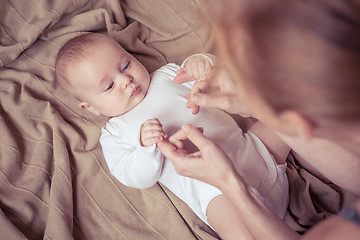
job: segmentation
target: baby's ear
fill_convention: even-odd
[[[84,102],[80,102],[82,103],[79,103],[79,107],[88,111],[98,116],[100,115],[99,111],[94,107],[88,103]]]

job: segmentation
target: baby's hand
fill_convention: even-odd
[[[186,107],[191,109],[193,114],[197,114],[199,111],[199,106],[193,103],[191,99],[193,95],[201,92],[203,87],[209,84],[205,81],[208,80],[212,69],[212,64],[210,60],[203,56],[199,55],[197,56],[193,56],[188,59],[185,64],[183,68],[179,69],[176,73],[175,82],[180,84],[186,82],[192,81],[196,81],[194,84],[192,89],[188,97],[188,101]]]
[[[154,119],[150,119],[148,120],[142,125],[140,133],[140,142],[142,146],[150,146],[162,140],[168,136],[163,132],[162,126],[159,120],[155,118]]]
[[[183,68],[180,69],[177,73],[177,75],[181,74],[182,72],[186,72],[188,79],[191,81],[197,80],[198,81],[203,81],[207,79],[211,71],[212,67],[210,60],[205,57],[201,56],[193,56],[187,60]]]

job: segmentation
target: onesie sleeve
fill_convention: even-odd
[[[123,184],[130,187],[141,189],[147,188],[153,186],[160,178],[164,157],[155,145],[147,147],[143,147],[140,145],[133,146],[127,143],[121,136],[113,135],[107,130],[103,128],[100,139],[100,143],[102,147],[104,156],[110,170],[110,171],[115,178]]]

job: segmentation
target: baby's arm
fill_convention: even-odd
[[[155,145],[144,147],[139,144],[134,145],[126,138],[103,129],[100,141],[105,159],[112,175],[120,182],[126,186],[141,189],[147,188],[153,186],[159,179],[161,175],[163,165],[164,157]]]

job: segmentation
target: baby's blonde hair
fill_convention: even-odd
[[[72,85],[71,81],[67,77],[67,71],[86,58],[90,55],[92,50],[98,43],[102,41],[109,40],[109,37],[103,34],[97,33],[87,33],[82,35],[81,35],[71,39],[63,45],[61,49],[60,49],[56,58],[55,66],[55,70],[56,80],[58,84],[73,94],[78,98],[73,90],[72,92]]]

